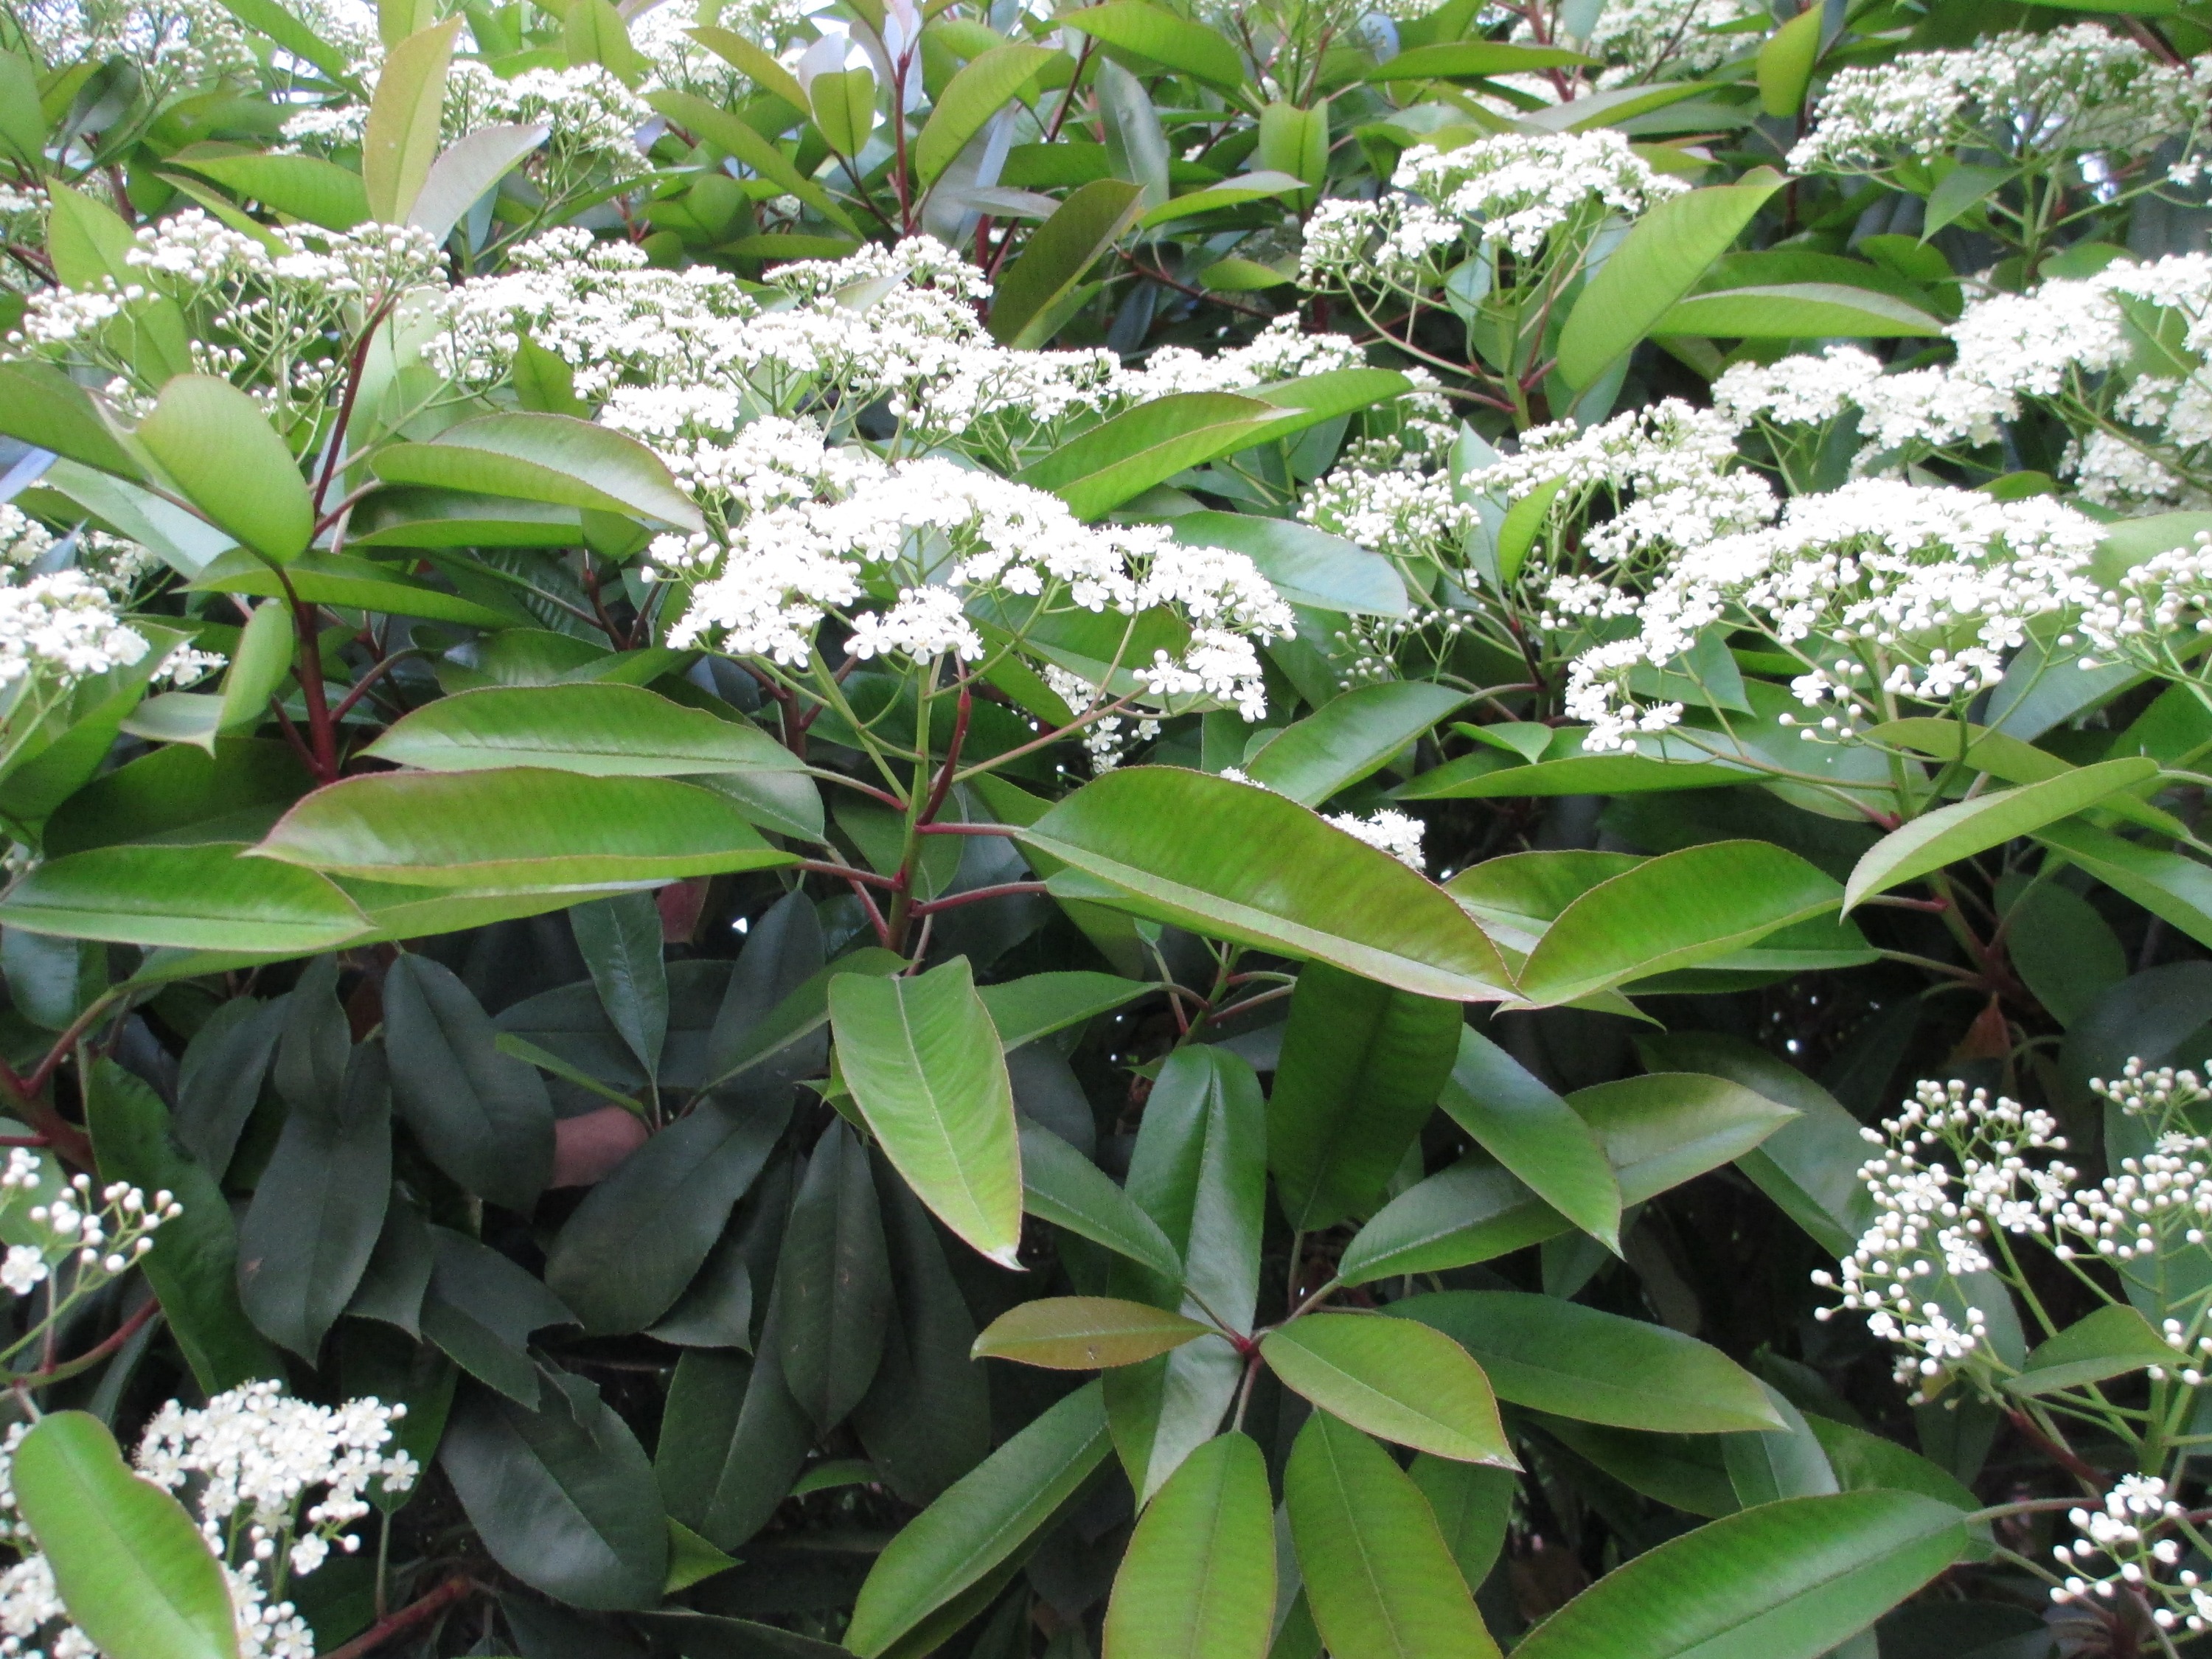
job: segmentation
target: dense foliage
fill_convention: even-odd
[[[297,1659],[375,1652],[557,1659],[2013,1659],[2212,1652],[2212,1094],[2189,1066],[2212,1054],[2212,13],[2179,0],[1956,1],[1108,1],[1063,9],[981,0],[0,0],[0,808],[9,876],[0,902],[0,1656]]]

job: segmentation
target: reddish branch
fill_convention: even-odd
[[[329,1652],[324,1659],[357,1659],[392,1638],[439,1615],[477,1590],[480,1586],[466,1575],[456,1574],[420,1599],[382,1620],[356,1638]]]

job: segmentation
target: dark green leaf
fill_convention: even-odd
[[[1570,1221],[1618,1253],[1621,1196],[1613,1169],[1595,1132],[1562,1099],[1488,1038],[1464,1026],[1457,1033],[1457,1055],[1439,1100],[1446,1112],[1493,1158]]]
[[[610,1021],[651,1079],[658,1076],[669,1019],[669,988],[662,952],[663,928],[657,904],[650,893],[628,892],[577,906],[569,912],[572,931]]]
[[[848,1125],[834,1121],[814,1147],[791,1208],[775,1290],[781,1315],[781,1358],[783,1377],[793,1395],[823,1432],[836,1426],[867,1391],[880,1362],[892,1298],[886,1244],[866,1151]]]
[[[577,684],[528,687],[489,687],[440,699],[401,719],[363,752],[376,757],[432,771],[450,772],[530,765],[589,775],[676,776],[749,770],[799,770],[801,763],[750,722],[722,720],[703,709],[685,707],[636,685]]]
[[[453,973],[424,956],[403,954],[386,972],[382,994],[395,1107],[431,1159],[469,1191],[518,1211],[528,1211],[550,1177],[553,1154],[553,1115],[549,1096],[535,1069],[497,1050],[495,1029],[474,996]]]

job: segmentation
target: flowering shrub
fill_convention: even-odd
[[[2203,9],[1768,8],[1662,0],[1079,6],[284,0],[0,0],[0,1653],[58,1659],[821,1654],[983,1659],[2183,1659],[2212,1641],[2203,1391],[2212,1370],[2212,1099],[2182,1064],[2211,1023],[2212,437]]]

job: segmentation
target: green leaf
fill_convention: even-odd
[[[240,195],[280,212],[331,230],[347,231],[368,218],[368,203],[361,175],[327,160],[310,155],[243,154],[178,158],[179,163]]]
[[[202,1390],[211,1395],[252,1378],[283,1376],[283,1360],[248,1322],[239,1300],[235,1223],[215,1175],[181,1149],[172,1137],[169,1114],[151,1087],[111,1060],[96,1062],[87,1092],[87,1123],[104,1177],[128,1182],[148,1193],[172,1191],[183,1212],[157,1231],[141,1265],[172,1334]]]
[[[351,1297],[382,1230],[392,1181],[389,1073],[382,1047],[374,1041],[354,1050],[337,1091],[287,1092],[289,1113],[239,1231],[239,1275],[242,1304],[256,1327],[280,1345],[313,1364],[324,1337]],[[280,1087],[284,1055],[279,1050]]]
[[[1247,759],[1243,769],[1256,781],[1307,806],[1318,806],[1338,792],[1368,777],[1468,701],[1466,694],[1449,688],[1418,681],[1395,681],[1351,689],[1276,735]]]
[[[497,124],[479,127],[462,137],[436,158],[409,213],[408,222],[425,232],[435,242],[442,244],[469,210],[519,164],[546,141],[551,129],[543,125]]]
[[[1223,1434],[1193,1453],[1144,1509],[1118,1569],[1104,1621],[1103,1659],[1266,1659],[1278,1589],[1273,1525],[1266,1463],[1257,1445],[1240,1431]]]
[[[809,108],[817,131],[834,152],[854,157],[866,146],[878,119],[878,81],[872,69],[864,64],[842,70],[831,70],[817,74],[809,88]]]
[[[1451,1071],[1463,1028],[1457,1003],[1404,993],[1317,962],[1303,969],[1295,990],[1268,1110],[1267,1156],[1284,1211],[1294,1231],[1318,1231],[1374,1208],[1396,1167],[1431,1112]]]
[[[804,770],[803,763],[749,721],[723,720],[704,709],[681,705],[638,685],[574,684],[543,686],[488,687],[438,699],[404,716],[363,752],[372,757],[432,771],[457,772],[515,766],[537,766],[592,775],[677,776],[747,770]]]
[[[1190,75],[1223,88],[1236,89],[1244,84],[1245,74],[1243,57],[1234,44],[1219,32],[1144,0],[1108,0],[1103,3],[1060,12],[1053,21],[1081,31],[1108,46],[1123,49],[1178,73]]]
[[[1649,330],[1656,335],[1767,338],[1940,337],[1945,330],[1942,320],[1891,295],[1833,283],[1808,283],[1739,288],[1698,293],[1673,305]]]
[[[38,933],[112,942],[201,950],[301,955],[342,944],[368,931],[369,920],[337,888],[319,875],[239,856],[243,849],[234,842],[191,846],[114,845],[51,860],[17,880],[0,903],[0,923]]]
[[[1099,777],[1067,797],[1019,836],[1023,844],[1075,869],[1051,878],[1055,894],[1097,902],[1254,947],[1318,961],[1413,994],[1464,1000],[1494,1000],[1507,994],[1508,975],[1491,942],[1446,895],[1393,858],[1337,830],[1293,801],[1228,780],[1166,767],[1128,767]]]
[[[1304,181],[1286,173],[1262,169],[1231,176],[1227,182],[1193,191],[1146,210],[1138,222],[1146,229],[1203,215],[1218,209],[1245,205],[1255,201],[1293,194],[1307,189]],[[1139,3],[1141,0],[1109,0],[1114,3]]]
[[[1499,1422],[1495,1399],[1482,1370],[1459,1343],[1427,1325],[1387,1321],[1364,1315],[1319,1313],[1292,1320],[1261,1339],[1261,1353],[1283,1382],[1336,1418],[1384,1439],[1459,1461],[1517,1468]]]
[[[1498,1650],[1484,1627],[1422,1492],[1374,1440],[1318,1410],[1297,1435],[1284,1476],[1285,1498],[1299,1569],[1314,1620],[1334,1659],[1497,1659]]]
[[[663,955],[663,924],[652,895],[632,890],[575,906],[569,913],[571,929],[610,1022],[651,1081],[658,1078],[669,1021],[669,986]]]
[[[554,1116],[545,1087],[536,1069],[498,1050],[496,1029],[474,995],[452,971],[425,956],[407,952],[386,970],[382,994],[394,1105],[429,1159],[467,1191],[519,1212],[527,1212],[550,1178],[554,1154]]]
[[[641,1330],[652,1324],[676,1302],[720,1238],[732,1211],[758,1176],[789,1121],[789,1096],[747,1101],[708,1094],[683,1118],[655,1134],[590,1191],[553,1240],[545,1261],[545,1285],[574,1312],[590,1334],[616,1334]]]
[[[1887,835],[1856,862],[1847,884],[1844,902],[1847,910],[1866,898],[2067,818],[2122,791],[2130,791],[2158,775],[2158,763],[2144,756],[2104,762],[2066,772],[2042,781],[1986,794],[1932,811]]]
[[[1020,1131],[1024,1212],[1121,1254],[1178,1286],[1184,1272],[1180,1256],[1158,1224],[1113,1181],[1075,1148],[1048,1130],[1027,1124]]]
[[[143,477],[141,465],[125,452],[88,392],[54,366],[33,360],[0,363],[0,432],[102,472],[135,479]]]
[[[1788,1108],[1719,1078],[1656,1073],[1577,1091],[1567,1103],[1598,1134],[1615,1173],[1624,1206],[1639,1203],[1707,1170],[1744,1155],[1794,1115]],[[1571,1231],[1573,1224],[1506,1170],[1485,1158],[1471,1157],[1416,1184],[1376,1214],[1346,1248],[1338,1269],[1347,1285],[1479,1262]]]
[[[794,110],[804,112],[810,106],[802,82],[771,53],[733,31],[718,27],[702,26],[685,30],[689,36],[743,72],[755,85],[784,100]]]
[[[996,1320],[978,1336],[971,1350],[975,1357],[1003,1358],[1049,1369],[1085,1370],[1133,1364],[1157,1357],[1208,1333],[1212,1328],[1175,1313],[1142,1304],[1109,1297],[1077,1296],[1044,1298],[1021,1303]]]
[[[1406,1472],[1429,1504],[1441,1534],[1470,1592],[1478,1591],[1502,1553],[1519,1487],[1516,1472],[1440,1458],[1426,1453],[1417,1455]]]
[[[294,457],[251,397],[225,381],[204,374],[185,374],[169,381],[137,432],[137,441],[202,513],[236,539],[280,564],[295,559],[306,550],[313,532],[314,511]]]
[[[531,1411],[495,1394],[471,1388],[456,1405],[438,1458],[474,1528],[495,1560],[524,1583],[571,1606],[600,1611],[656,1606],[668,1574],[668,1534],[651,1465],[625,1422],[583,1378],[563,1371],[554,1378],[558,1393],[544,1411]]]
[[[1720,1442],[1730,1485],[1745,1508],[1783,1499],[1834,1493],[1841,1488],[1820,1443],[1797,1408],[1771,1386],[1765,1389],[1771,1405],[1782,1421],[1781,1428],[1725,1435]]]
[[[1249,447],[1277,420],[1277,407],[1255,398],[1227,392],[1172,393],[1139,404],[1073,438],[1023,470],[1019,481],[1058,495],[1080,519],[1095,520],[1179,472]]]
[[[1810,6],[1780,26],[1760,47],[1756,58],[1756,74],[1762,110],[1770,117],[1795,117],[1802,107],[1820,49],[1825,16],[1824,7]]]
[[[670,1513],[724,1549],[736,1550],[765,1525],[792,1489],[812,1442],[812,1427],[781,1377],[777,1313],[772,1305],[762,1331],[757,1359],[695,1349],[680,1360],[667,1399],[656,1450],[656,1474]]]
[[[404,224],[421,193],[437,153],[448,67],[456,35],[463,20],[456,16],[420,30],[393,46],[386,58],[362,138],[362,172],[369,217],[381,224]]]
[[[280,573],[241,548],[221,554],[199,568],[190,591],[244,594],[266,598],[299,598],[304,601],[497,629],[514,628],[527,616],[520,608],[503,610],[451,592],[377,562],[347,556],[308,552],[301,555]]]
[[[780,186],[854,235],[861,234],[857,224],[817,182],[799,171],[775,145],[741,118],[694,94],[675,90],[659,90],[647,94],[646,101],[661,114],[726,152],[763,178]]]
[[[1530,798],[1592,793],[1624,794],[1708,787],[1743,782],[1753,775],[1748,768],[1709,759],[1686,744],[1673,744],[1665,735],[1639,738],[1639,753],[1584,752],[1588,728],[1565,727],[1553,732],[1539,760],[1516,765],[1498,749],[1488,747],[1423,773],[1390,793],[1400,799]]]
[[[1957,1510],[1924,1497],[1891,1491],[1793,1498],[1741,1512],[1665,1542],[1615,1570],[1537,1627],[1516,1650],[1516,1659],[1802,1659],[1827,1653],[1956,1560],[1968,1541]]]
[[[1844,896],[1837,883],[1798,855],[1765,842],[1730,841],[1701,844],[1648,860],[1595,885],[1561,912],[1530,953],[1518,979],[1522,996],[1533,1004],[1567,1003],[1628,981],[1722,957],[1784,927],[1836,908]]]
[[[813,1149],[793,1205],[778,1261],[775,1294],[781,1318],[779,1350],[785,1383],[819,1430],[825,1433],[841,1422],[869,1389],[881,1359],[892,1300],[885,1238],[866,1152],[848,1125],[834,1121]]]
[[[334,83],[347,84],[350,69],[345,52],[319,35],[299,16],[275,0],[221,0],[223,7],[252,30],[265,36],[305,62],[313,65]]]
[[[520,411],[478,417],[447,428],[427,443],[400,443],[379,450],[372,463],[378,476],[389,482],[519,498],[656,520],[692,531],[702,527],[698,508],[676,484],[663,464],[646,446],[611,428],[564,415]]]
[[[1065,1397],[1018,1432],[900,1532],[881,1553],[860,1591],[846,1636],[846,1647],[862,1659],[875,1659],[939,1608],[984,1580],[1024,1548],[1108,1455],[1110,1443],[1099,1384],[1093,1382]]]
[[[1125,234],[1142,210],[1142,191],[1138,185],[1118,179],[1099,179],[1073,190],[1048,219],[1027,237],[1022,251],[995,284],[988,324],[993,338],[1008,347],[1031,348],[1043,343],[1060,325],[1064,304],[1087,271]]]
[[[2047,824],[2034,832],[2036,839],[2107,886],[2201,943],[2212,944],[2212,868],[2185,855],[2137,843],[2075,820]],[[0,902],[0,921],[7,919],[7,906]]]
[[[1559,67],[1594,65],[1594,58],[1565,49],[1478,40],[1446,42],[1411,47],[1381,63],[1362,67],[1355,78],[1366,82],[1474,79]]]
[[[562,43],[572,66],[599,64],[627,85],[635,87],[643,76],[643,62],[630,40],[623,16],[608,0],[568,0],[562,31]]]
[[[1244,553],[1285,599],[1294,605],[1331,612],[1401,617],[1412,614],[1403,580],[1390,561],[1355,544],[1293,520],[1244,514],[1197,512],[1176,515],[1164,523],[1170,534],[1187,545],[1224,548]]]
[[[108,1429],[96,1418],[81,1411],[56,1411],[37,1420],[15,1449],[10,1473],[15,1503],[46,1558],[70,1619],[99,1650],[114,1659],[234,1659],[238,1650],[231,1597],[221,1568],[191,1517],[173,1497],[130,1469]]]
[[[1009,44],[991,48],[968,62],[944,87],[910,152],[915,175],[925,186],[934,182],[959,153],[1000,108],[1020,95],[1048,63],[1060,55],[1049,48],[1024,44]]]
[[[2003,1380],[2008,1393],[2030,1397],[2057,1393],[2154,1366],[2176,1368],[2190,1358],[2170,1346],[2140,1311],[2122,1303],[2102,1307],[2041,1344],[2028,1355],[2024,1371]]]
[[[2020,175],[2017,168],[1959,164],[1951,167],[1929,192],[1923,216],[1923,241],[1969,213],[1991,195]]]
[[[1413,1296],[1389,1304],[1385,1313],[1431,1325],[1455,1340],[1480,1364],[1498,1398],[1557,1416],[1653,1432],[1715,1434],[1772,1429],[1781,1422],[1759,1381],[1714,1348],[1666,1327],[1607,1313],[1554,1297],[1510,1291],[1452,1291]]]
[[[997,1031],[975,989],[967,958],[957,957],[920,976],[880,979],[845,974],[830,981],[830,1014],[840,1064],[860,1113],[901,1174],[945,1224],[988,1258],[1010,1267],[1018,1266],[1023,1182],[1011,1087]]]
[[[1784,180],[1767,168],[1755,168],[1737,184],[1698,189],[1662,202],[1641,216],[1577,300],[1559,339],[1559,372],[1571,386],[1585,386],[1644,337],[1729,247]]]
[[[673,1595],[711,1577],[738,1565],[737,1559],[672,1518],[668,1521],[670,1559],[668,1577],[663,1586],[664,1595]],[[754,1626],[758,1630],[774,1632],[774,1626]]]
[[[1595,1131],[1563,1100],[1491,1040],[1464,1026],[1457,1033],[1457,1055],[1438,1101],[1450,1117],[1492,1157],[1567,1219],[1618,1254],[1621,1196],[1613,1170]]]
[[[0,143],[15,160],[36,172],[44,170],[46,126],[39,95],[38,72],[29,58],[15,51],[0,52]]]
[[[1873,1200],[1856,1173],[1865,1155],[1861,1123],[1814,1080],[1753,1042],[1717,1034],[1685,1031],[1644,1038],[1638,1046],[1653,1070],[1701,1073],[1728,1079],[1798,1114],[1738,1160],[1736,1166],[1832,1256],[1847,1256],[1874,1219]]]
[[[695,786],[656,778],[591,777],[536,769],[514,769],[452,775],[386,773],[349,779],[312,793],[287,813],[253,852],[258,860],[424,887],[483,887],[505,884],[536,889],[610,882],[651,880],[784,865],[792,858],[764,842],[724,797]]]
[[[1009,1051],[1035,1039],[1087,1021],[1157,990],[1153,984],[1091,971],[1065,970],[1036,974],[980,988],[979,994],[1005,1047]]]

